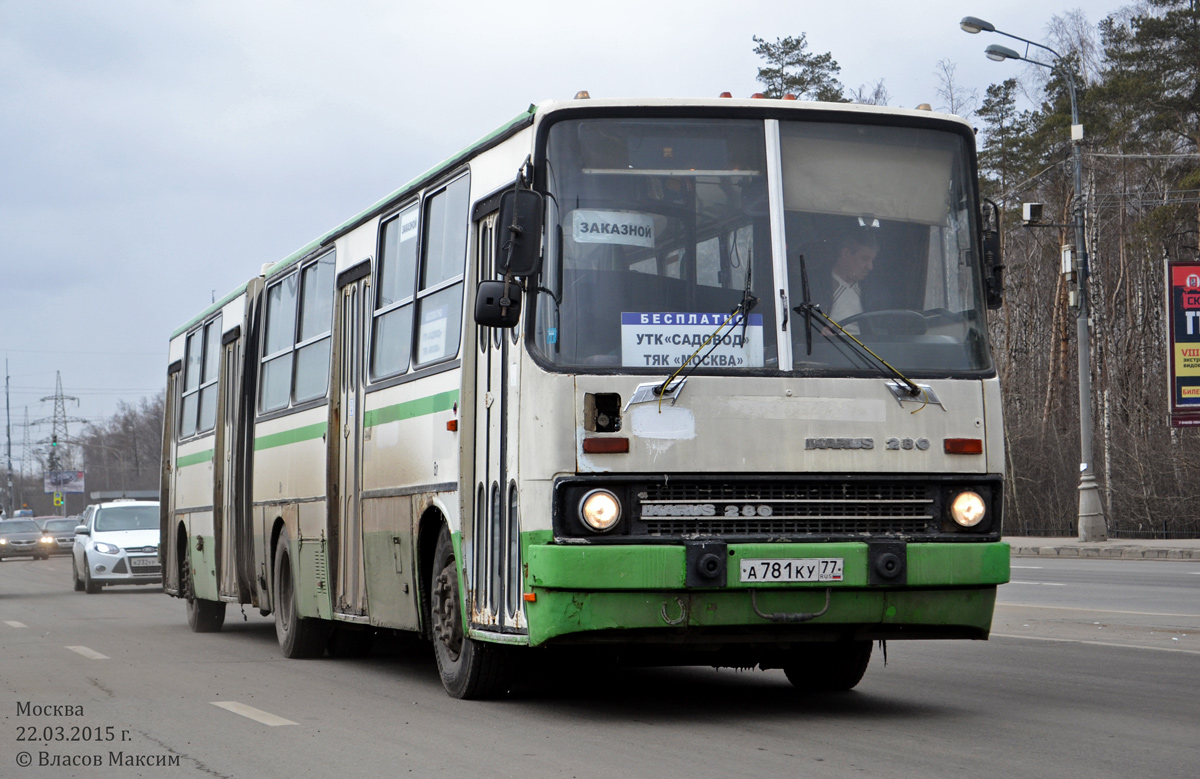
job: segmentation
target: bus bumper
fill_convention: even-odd
[[[723,579],[714,586],[689,586],[687,550],[679,545],[634,545],[588,546],[532,544],[526,548],[526,592],[534,594],[526,604],[530,645],[608,643],[697,645],[766,644],[795,641],[930,638],[988,638],[998,585],[1009,580],[1009,545],[1002,543],[911,543],[903,546],[906,572],[902,584],[871,582],[868,543],[849,543],[810,543],[730,544],[724,549],[728,559]],[[741,559],[843,559],[842,581],[833,582],[758,584],[740,582]],[[779,620],[779,615],[817,615],[807,619]]]

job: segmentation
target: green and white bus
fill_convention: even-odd
[[[775,668],[800,689],[846,690],[860,682],[876,640],[988,638],[997,586],[1009,580],[1009,549],[1000,539],[1004,467],[1001,395],[986,328],[987,310],[1001,303],[1001,267],[988,211],[979,199],[973,129],[960,118],[923,111],[782,99],[551,100],[535,107],[260,273],[176,330],[171,336],[161,492],[164,588],[187,602],[188,623],[197,631],[220,630],[227,603],[249,604],[274,617],[280,646],[289,658],[361,651],[380,630],[412,631],[431,640],[448,693],[468,699],[504,690],[512,670],[556,653],[578,661]],[[840,262],[857,252],[860,270],[847,274]]]

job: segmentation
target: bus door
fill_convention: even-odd
[[[164,450],[163,464],[160,475],[160,548],[159,559],[163,576],[163,590],[169,594],[180,595],[180,589],[178,540],[175,531],[176,518],[175,509],[178,498],[176,485],[177,465],[177,444],[179,425],[177,414],[180,406],[179,397],[182,374],[181,363],[177,362],[169,368],[165,399],[163,444]]]
[[[236,443],[241,381],[241,344],[240,330],[230,334],[232,338],[223,346],[220,382],[220,415],[215,436],[214,471],[215,511],[214,531],[217,553],[218,596],[222,600],[237,600],[240,596],[236,552],[239,545],[237,535],[239,509],[235,482],[240,465]]]
[[[518,369],[517,352],[513,342],[519,330],[477,327],[474,406],[475,442],[472,526],[474,579],[471,612],[472,626],[479,629],[515,633],[527,632],[523,611],[520,570],[519,517],[516,509],[515,428],[515,400],[509,391],[514,372]],[[494,238],[497,214],[493,212],[476,223],[478,261],[476,265],[479,280],[494,278]]]
[[[341,288],[341,336],[338,372],[338,453],[338,492],[329,499],[337,501],[337,523],[334,547],[336,574],[334,581],[333,609],[336,614],[352,617],[364,617],[367,613],[367,602],[365,585],[361,505],[361,481],[364,340],[363,313],[367,305],[369,280],[361,278]]]

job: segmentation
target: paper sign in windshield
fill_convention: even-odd
[[[573,237],[576,242],[628,245],[652,248],[655,244],[654,237],[654,221],[651,215],[631,212],[587,209],[578,209],[573,212]]]
[[[675,313],[671,312],[641,313],[623,312],[622,317],[622,365],[626,367],[645,367],[678,368],[699,349],[689,366],[724,369],[754,368],[763,366],[763,322],[761,314],[750,314],[743,329],[742,315],[731,316],[727,313]],[[712,341],[704,345],[711,335]]]

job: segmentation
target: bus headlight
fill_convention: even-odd
[[[951,515],[955,522],[962,527],[973,527],[979,524],[984,518],[986,514],[986,504],[980,495],[972,491],[965,491],[956,496],[951,505]]]
[[[580,516],[586,526],[597,532],[607,532],[617,525],[622,513],[620,501],[613,493],[602,489],[596,489],[587,493],[580,502],[579,507]]]

